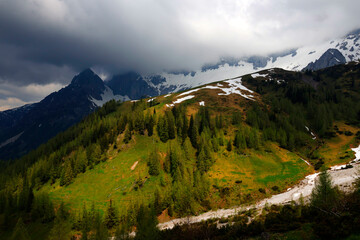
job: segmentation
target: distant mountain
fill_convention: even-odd
[[[28,105],[18,108],[0,112],[0,159],[6,159],[18,157],[37,147],[60,132],[65,130],[82,119],[104,103],[112,99],[123,99],[128,100],[128,98],[114,95],[111,89],[105,85],[101,78],[90,69],[86,69],[78,75],[73,78],[71,83],[66,87],[58,91],[51,94],[38,103]]]
[[[307,46],[267,56],[252,56],[244,58],[229,57],[220,59],[217,63],[207,64],[196,71],[177,71],[143,74],[132,72],[114,75],[110,80],[104,83],[92,70],[88,69],[75,76],[70,85],[48,96],[41,102],[6,111],[0,112],[0,159],[6,159],[20,156],[77,122],[103,104],[112,99],[124,101],[156,96],[181,91],[208,83],[236,77],[271,68],[282,68],[286,70],[299,71],[304,69],[315,70],[359,59],[360,55],[360,30],[351,33],[344,37],[313,46]]]
[[[273,68],[280,68],[293,71],[301,71],[305,68],[312,62],[317,62],[314,69],[320,69],[326,67],[332,66],[338,63],[344,63],[360,59],[360,30],[352,32],[341,38],[310,46],[306,46],[296,49],[292,49],[280,53],[276,53],[265,56],[253,56],[242,58],[230,57],[222,58],[216,63],[209,63],[205,65],[200,69],[191,72],[187,71],[171,72],[165,72],[145,75],[135,74],[137,80],[142,82],[142,91],[140,95],[146,96],[153,96],[157,94],[166,94],[169,92],[174,92],[202,85],[208,83],[251,73],[257,71]],[[148,84],[149,90],[146,90],[145,82]],[[138,98],[140,94],[136,94],[129,98],[136,96]],[[118,78],[119,81],[127,82]],[[331,53],[335,54],[333,59]]]
[[[339,64],[343,64],[346,63],[346,59],[345,58],[339,50],[335,49],[328,49],[319,59],[314,62],[309,63],[303,70],[309,70],[313,71],[318,70],[325,68],[334,66]]]

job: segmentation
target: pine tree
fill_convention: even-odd
[[[16,225],[13,231],[13,233],[11,239],[14,240],[30,240],[30,237],[23,221],[21,217],[18,220]]]
[[[88,238],[88,233],[90,230],[90,220],[88,212],[86,208],[85,202],[83,205],[82,215],[81,228],[82,234],[82,238],[80,239],[87,240]]]
[[[71,228],[71,224],[67,221],[58,217],[56,217],[52,228],[50,231],[48,238],[48,240],[66,240],[70,239]]]
[[[157,127],[158,136],[162,142],[167,142],[168,138],[169,140],[168,123],[165,116],[159,116]]]
[[[168,134],[168,138],[170,139],[174,139],[176,137],[175,133],[176,135],[175,126],[175,121],[174,117],[172,113],[172,111],[166,111],[165,115],[166,117],[167,124],[168,130],[167,128]]]
[[[60,182],[60,186],[69,185],[72,181],[74,174],[73,175],[73,170],[72,168],[70,159],[66,159],[64,164],[64,168],[61,177]]]
[[[148,164],[147,162],[149,169],[149,174],[153,176],[156,176],[160,174],[160,171],[161,167],[158,154],[156,148],[154,148],[154,150],[150,153],[148,161]]]
[[[154,195],[155,195],[154,202],[154,209],[156,214],[161,214],[162,210],[163,210],[162,205],[162,201],[160,192],[158,188],[156,188]]]
[[[159,231],[157,227],[157,220],[156,215],[154,209],[149,209],[145,206],[141,205],[138,212],[137,220],[137,224],[136,235],[135,239],[143,240],[144,239],[150,240],[155,239],[153,240],[159,239]]]
[[[193,115],[191,115],[188,133],[188,135],[190,139],[191,143],[194,148],[197,148],[198,146],[198,131],[194,120]]]
[[[152,136],[153,134],[153,129],[155,124],[153,116],[151,116],[148,112],[146,119],[146,127],[148,134],[148,136]]]
[[[312,207],[321,211],[321,212],[325,212],[329,213],[332,212],[333,207],[335,206],[338,200],[338,194],[335,188],[332,186],[332,182],[331,177],[327,171],[323,171],[319,174],[319,178],[314,187],[311,196],[310,203]]]
[[[129,143],[132,137],[132,134],[130,129],[128,127],[125,132],[123,141],[125,144]]]
[[[188,136],[188,131],[189,127],[188,124],[189,126],[188,120],[185,114],[183,114],[183,122],[182,120],[183,126],[182,124],[181,131],[182,142],[183,144]]]
[[[107,231],[106,226],[101,220],[101,219],[99,211],[97,211],[95,217],[95,230],[96,232],[93,238],[95,240],[101,240],[108,239],[108,229]]]
[[[67,210],[66,211],[65,206],[63,200],[60,204],[59,209],[57,211],[57,217],[61,220],[67,220],[69,216],[69,214]]]
[[[113,205],[112,202],[112,200],[110,200],[110,203],[106,213],[104,222],[107,228],[110,229],[118,225],[119,221],[119,218],[117,210]]]
[[[226,147],[227,151],[230,151],[228,152],[232,151],[232,143],[231,139],[230,139],[227,144],[227,149]]]

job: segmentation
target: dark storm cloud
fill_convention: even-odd
[[[287,0],[276,1],[264,0],[260,1],[250,0],[237,1],[223,0],[177,0],[173,1],[163,0],[139,0],[135,1],[117,0],[1,0],[0,5],[0,88],[0,106],[9,99],[16,105],[14,98],[27,102],[40,100],[44,93],[35,93],[34,87],[51,91],[69,83],[73,75],[85,67],[92,67],[108,73],[114,73],[129,70],[135,70],[144,72],[183,69],[196,69],[205,63],[216,61],[221,56],[242,56],[256,54],[261,55],[318,42],[343,35],[359,26],[360,18],[358,12],[360,1],[316,0],[305,0],[301,1]],[[27,86],[29,93],[23,91]]]

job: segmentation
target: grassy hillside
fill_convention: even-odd
[[[149,206],[161,222],[175,217],[196,214],[212,209],[227,207],[258,200],[285,190],[309,174],[321,168],[351,161],[355,157],[350,148],[358,145],[360,138],[360,72],[358,64],[353,63],[315,72],[300,73],[273,69],[250,75],[218,82],[180,93],[123,103],[110,102],[78,124],[22,158],[10,163],[2,163],[0,179],[0,210],[3,227],[9,218],[15,219],[22,216],[33,233],[39,221],[50,229],[64,207],[71,216],[72,234],[80,234],[84,229],[83,220],[88,211],[95,223],[95,212],[100,212],[101,224],[87,228],[86,232],[99,232],[103,223],[111,229],[119,225],[129,230],[138,223],[137,214]],[[110,209],[114,205],[117,212],[114,227],[108,218]],[[16,223],[16,219],[3,228],[8,237]]]

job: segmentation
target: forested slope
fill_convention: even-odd
[[[159,221],[165,221],[173,217],[197,214],[210,209],[225,207],[254,201],[285,190],[310,173],[323,167],[351,161],[355,156],[349,148],[359,144],[360,96],[360,71],[358,63],[350,63],[314,72],[294,72],[274,69],[214,83],[184,92],[154,98],[122,103],[111,101],[76,125],[20,159],[2,164],[0,172],[0,212],[4,238],[10,237],[20,216],[31,233],[43,225],[40,238],[61,231],[74,235],[100,237],[116,230],[127,231],[146,225],[157,215]],[[136,216],[149,216],[140,219]]]

